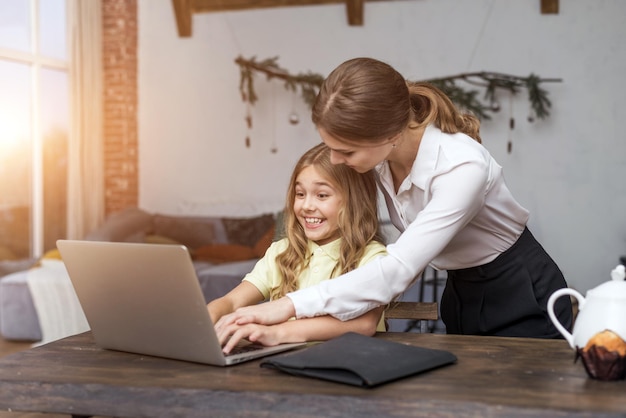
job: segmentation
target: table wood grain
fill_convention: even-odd
[[[224,368],[100,349],[94,343],[89,332],[0,358],[0,409],[18,411],[125,417],[198,417],[202,416],[255,417],[332,417],[483,416],[607,417],[626,416],[626,381],[603,382],[588,378],[582,364],[574,361],[574,353],[564,340],[554,340],[405,333],[381,333],[377,337],[408,344],[451,351],[459,358],[456,364],[368,389],[285,374],[275,370],[260,368],[258,360]]]

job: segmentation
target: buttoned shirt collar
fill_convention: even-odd
[[[414,162],[409,177],[410,181],[407,185],[404,180],[398,191],[398,193],[411,187],[411,184],[423,190],[426,188],[428,179],[435,170],[439,152],[439,148],[438,135],[440,131],[432,125],[428,125],[425,130],[421,140],[418,153]],[[388,162],[389,161],[385,160],[376,166],[376,170],[381,178],[388,186],[392,184],[392,177]]]
[[[308,246],[311,254],[323,253],[327,256],[335,261],[339,260],[338,259],[340,246],[341,237],[329,243],[325,244],[321,246],[311,240],[308,240]]]

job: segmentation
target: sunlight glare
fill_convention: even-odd
[[[0,154],[6,155],[5,153],[12,150],[25,142],[29,135],[29,126],[28,124],[27,115],[19,115],[14,109],[2,108],[5,106],[0,106]]]

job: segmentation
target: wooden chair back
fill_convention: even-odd
[[[428,325],[427,321],[431,320],[436,322],[439,318],[438,311],[438,304],[435,302],[391,302],[385,311],[385,319],[406,319],[416,321],[420,321],[420,326],[421,332],[427,332]]]

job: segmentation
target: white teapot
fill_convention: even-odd
[[[547,306],[549,315],[555,326],[575,351],[577,347],[584,348],[589,340],[596,334],[605,330],[610,330],[626,341],[626,282],[624,278],[626,274],[624,265],[619,265],[611,273],[611,280],[589,290],[585,298],[578,291],[568,288],[559,289],[550,296]],[[558,298],[569,294],[578,300],[579,312],[574,324],[572,333],[565,329],[554,313],[554,304]]]

